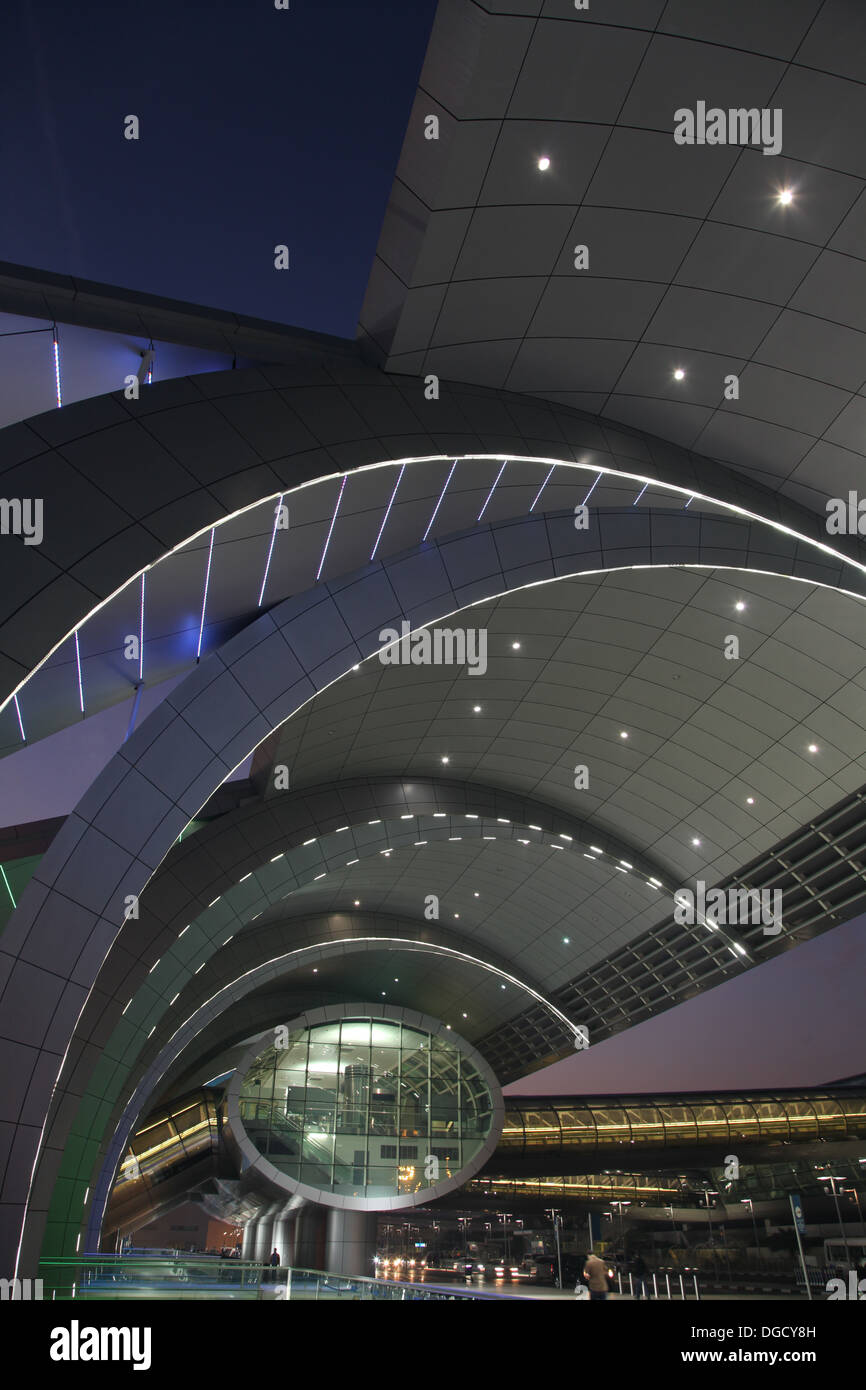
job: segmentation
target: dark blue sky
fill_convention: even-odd
[[[8,0],[0,9],[0,46],[5,58],[0,96],[1,259],[348,336],[354,331],[435,10],[435,0],[291,0],[290,11],[276,11],[271,0],[150,0],[145,4]],[[141,118],[139,142],[123,139],[123,119],[132,112]],[[274,271],[273,246],[289,245],[292,270]]]

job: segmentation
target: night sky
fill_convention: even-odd
[[[0,49],[5,57],[0,103],[3,199],[0,259],[354,338],[355,328],[433,18],[436,0],[293,0],[289,11],[276,11],[272,0],[216,0],[208,4],[153,0],[144,5],[46,0],[8,0],[0,9]],[[291,270],[274,271],[273,246],[289,245]],[[140,141],[124,139],[124,116],[140,117]]]
[[[0,43],[6,59],[0,101],[3,196],[0,259],[349,337],[353,336],[435,9],[435,0],[292,0],[289,12],[274,10],[272,0],[223,0],[201,5],[162,0],[136,5],[9,0],[0,13]],[[539,1089],[592,1091],[814,1084],[865,1068],[859,1026],[866,959],[866,923],[862,918],[631,1032],[567,1060],[529,1084]],[[27,808],[48,816],[71,808],[73,789],[55,785],[56,806]],[[291,271],[273,270],[273,246],[284,241],[290,247]],[[141,118],[141,140],[125,141],[122,122],[129,113]]]

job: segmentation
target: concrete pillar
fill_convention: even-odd
[[[325,1255],[325,1235],[327,1215],[325,1208],[310,1204],[301,1210],[295,1220],[295,1239],[293,1257],[293,1266],[304,1269],[326,1270]]]
[[[375,1255],[378,1217],[376,1212],[328,1208],[325,1267],[328,1272],[372,1277],[374,1273],[373,1255]]]
[[[283,1213],[276,1218],[273,1225],[272,1238],[272,1248],[276,1247],[279,1253],[282,1266],[290,1266],[292,1262],[293,1229],[294,1221],[293,1214],[287,1214]]]
[[[258,1263],[267,1264],[269,1260],[273,1246],[272,1238],[276,1212],[280,1209],[279,1205],[272,1203],[261,1215],[257,1224],[255,1243],[255,1249],[253,1257]]]
[[[255,1219],[251,1219],[245,1224],[243,1235],[241,1256],[244,1261],[252,1260],[254,1256],[256,1236],[256,1229],[259,1222]]]

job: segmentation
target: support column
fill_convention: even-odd
[[[371,1277],[375,1274],[373,1258],[375,1254],[378,1219],[377,1212],[329,1208],[327,1215],[327,1230],[325,1266],[328,1272]]]
[[[327,1270],[328,1266],[325,1261],[325,1241],[327,1214],[325,1208],[310,1204],[300,1211],[295,1221],[295,1245],[293,1262],[296,1267],[317,1270]]]
[[[258,1224],[258,1220],[254,1218],[247,1222],[244,1228],[242,1244],[242,1259],[246,1261],[252,1260],[254,1256],[256,1237],[256,1231]]]
[[[258,1263],[267,1264],[273,1247],[272,1237],[276,1214],[280,1209],[279,1204],[273,1203],[265,1209],[257,1224],[254,1253],[253,1257]]]

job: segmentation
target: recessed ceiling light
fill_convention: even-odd
[[[386,997],[386,992],[382,990],[381,995],[382,997]]]
[[[677,368],[674,372],[674,379],[678,381],[682,381],[685,377],[685,371],[681,368]]]
[[[318,973],[318,968],[313,967],[313,973]]]
[[[522,644],[518,641],[512,642],[512,650],[519,650]]]
[[[621,731],[620,734],[620,738],[623,739],[628,739],[629,735],[627,731]]]
[[[394,982],[397,983],[399,982],[399,977],[394,977]]]
[[[790,205],[793,199],[793,192],[789,189],[786,188],[781,190],[778,195],[778,201],[785,206]]]
[[[701,841],[698,837],[693,837],[691,842],[694,847],[698,847],[701,845]]]
[[[568,937],[563,937],[563,944],[570,944],[570,938]]]
[[[463,1018],[466,1019],[468,1018],[468,1014],[464,1012],[462,1015]]]
[[[755,801],[754,797],[749,796],[746,799],[747,804],[752,805],[753,805]]]
[[[818,753],[818,746],[814,744],[809,744],[808,751],[813,754]]]
[[[477,898],[481,895],[477,892],[474,892],[473,896]]]
[[[360,900],[354,900],[354,905],[357,906],[355,907],[360,906]]]
[[[459,918],[459,913],[456,913],[455,911],[454,915],[455,919]]]
[[[473,712],[477,713],[481,712],[482,708],[480,705],[475,705],[473,708]]]
[[[551,163],[550,158],[546,156],[541,156],[538,160],[537,168],[541,171],[545,171],[549,169]]]
[[[736,611],[740,612],[744,611],[746,606],[744,602],[740,600],[741,601],[737,601],[735,605]]]
[[[352,667],[353,672],[354,671],[358,671],[359,669],[359,665],[357,664]]]
[[[446,1029],[448,1030],[451,1030],[451,1025],[446,1025]]]
[[[448,756],[446,756],[448,755],[442,756],[441,761],[443,764],[448,764],[450,760]]]

